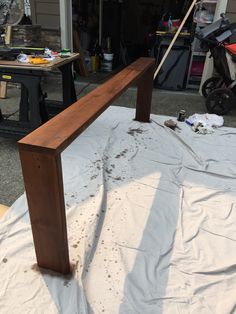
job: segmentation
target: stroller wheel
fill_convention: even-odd
[[[230,89],[224,88],[220,88],[215,90],[210,94],[209,94],[206,100],[206,106],[209,112],[214,114],[223,115],[229,112],[232,108],[234,104],[235,95],[234,94]]]
[[[208,79],[203,83],[201,91],[203,96],[206,98],[212,91],[218,88],[224,87],[223,86],[224,82],[222,78],[218,77],[212,77]]]

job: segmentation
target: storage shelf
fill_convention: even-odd
[[[196,4],[195,9],[193,16],[193,23],[197,24],[198,27],[205,27],[212,24],[213,22],[213,17],[215,13],[216,6],[218,2],[217,0],[201,0]],[[187,79],[187,88],[192,88],[199,89],[201,83],[202,75],[192,75],[191,72],[192,71],[194,62],[200,62],[204,63],[206,59],[207,53],[199,50],[201,50],[201,47],[197,39],[195,38],[192,44],[192,52],[189,64],[189,69]],[[201,11],[205,9],[204,8],[209,12],[209,20],[203,20],[204,16],[201,15]]]
[[[203,0],[202,3],[203,4],[217,4],[217,0],[211,0],[213,1],[209,0]]]
[[[190,75],[190,76],[189,80],[192,81],[197,82],[201,81],[201,75]]]
[[[213,21],[205,21],[194,19],[194,21],[193,19],[194,23],[198,24],[198,26],[205,26],[211,24],[212,24]]]
[[[190,89],[199,90],[200,85],[198,84],[199,85],[189,84],[188,83],[187,88]]]
[[[191,75],[189,79],[186,87],[191,89],[195,89],[198,90],[200,86],[201,81],[201,77],[197,77],[192,76]]]
[[[206,53],[205,52],[201,52],[193,51],[192,54],[194,56],[199,56],[206,57]]]

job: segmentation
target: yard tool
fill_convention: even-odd
[[[174,44],[182,29],[189,16],[198,0],[194,0],[191,5],[181,24],[176,33],[167,50],[156,70],[154,74],[154,81],[161,68],[168,56]]]

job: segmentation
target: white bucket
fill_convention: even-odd
[[[114,56],[114,54],[112,53],[104,53],[104,60],[108,61],[112,61]]]
[[[101,64],[101,71],[107,72],[111,72],[112,70],[112,61],[103,60]]]
[[[105,72],[110,72],[112,71],[112,67],[114,54],[112,53],[104,53],[103,56],[104,58],[101,64],[101,70]]]

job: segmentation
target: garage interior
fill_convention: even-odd
[[[73,27],[79,34],[81,45],[85,55],[85,60],[89,68],[89,72],[104,72],[103,64],[103,53],[112,53],[113,57],[112,64],[110,68],[113,72],[129,64],[139,57],[154,57],[158,62],[162,57],[190,6],[191,1],[178,0],[174,1],[152,1],[146,0],[102,1],[102,6],[100,1],[73,0]],[[186,87],[191,51],[191,44],[193,40],[194,29],[193,16],[193,12],[187,21],[182,32],[186,34],[178,39],[167,63],[168,70],[163,70],[168,72],[171,65],[180,56],[180,61],[175,70],[183,72],[182,85],[175,82],[160,85],[157,80],[156,85],[164,89],[182,90]],[[98,55],[100,64],[96,65],[90,60],[94,55]],[[101,24],[99,28],[99,19]],[[155,33],[160,30],[159,34]]]
[[[61,50],[62,33],[67,33],[67,38],[71,37],[69,31],[71,18],[73,22],[73,45],[74,51],[78,51],[83,54],[88,77],[84,78],[80,68],[75,65],[75,79],[84,81],[98,83],[132,62],[139,57],[154,57],[158,65],[166,51],[178,28],[192,2],[187,0],[164,1],[146,0],[72,0],[72,12],[66,17],[67,21],[64,31],[59,30],[64,28],[60,23],[60,6],[58,0],[42,1],[30,0],[32,23],[34,27],[40,27],[42,33],[40,45],[57,51]],[[209,20],[213,20],[217,2],[213,0],[200,0],[200,5],[189,17],[161,71],[155,82],[155,87],[167,90],[181,91],[188,89],[199,90],[207,53],[202,51],[194,36],[194,30],[198,24],[195,19],[195,15],[202,11],[208,14]],[[63,48],[71,48],[70,44],[66,43]]]
[[[130,60],[142,56],[147,56],[151,47],[151,41],[149,37],[154,36],[157,29],[163,29],[162,22],[168,21],[169,17],[173,20],[182,19],[187,11],[189,1],[180,0],[172,1],[159,1],[139,0],[109,1],[103,1],[102,20],[102,48],[107,50],[107,38],[111,38],[111,42],[112,50],[116,55],[116,63],[120,52],[120,43],[127,49]],[[86,33],[88,42],[84,41],[83,49],[92,49],[99,37],[99,1],[73,0],[73,21],[74,27],[78,27],[80,31]],[[191,28],[191,23],[188,23],[186,28]]]

